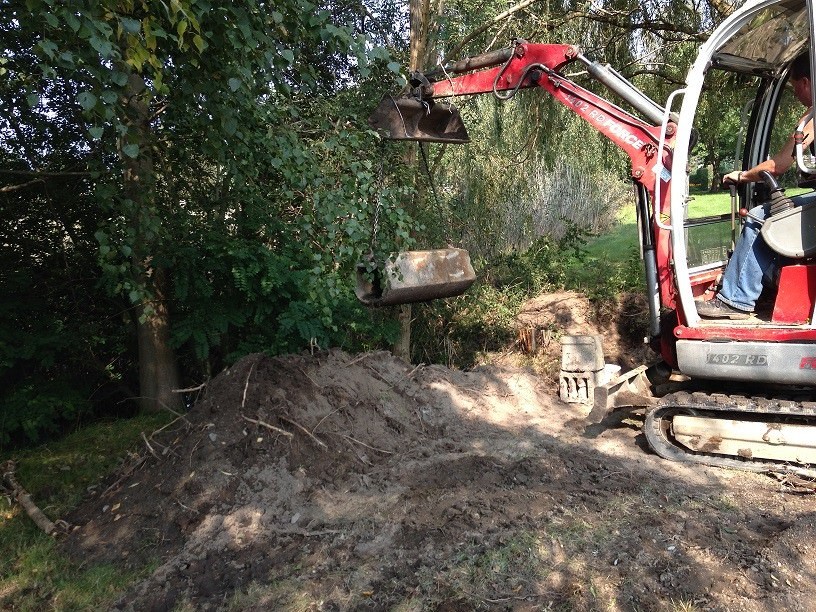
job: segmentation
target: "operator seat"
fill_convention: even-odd
[[[794,207],[765,219],[761,230],[761,234],[767,245],[776,252],[784,256],[795,259],[809,258],[816,255],[816,191],[791,197]]]
[[[813,325],[816,320],[816,265],[811,258],[816,257],[816,191],[791,197],[794,207],[766,218],[762,226],[761,234],[767,245],[773,250],[783,256],[797,261],[782,266],[779,277],[778,288],[771,320],[775,323],[788,324],[808,324]]]

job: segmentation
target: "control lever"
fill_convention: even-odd
[[[786,211],[794,207],[792,200],[785,195],[785,191],[778,183],[773,175],[768,171],[763,170],[760,173],[763,183],[768,187],[769,193],[769,198],[768,202],[770,206],[768,217],[773,217],[773,216]],[[740,208],[739,213],[743,219],[749,218],[755,221],[761,225],[764,224],[765,219],[758,217],[745,208]],[[734,193],[732,185],[732,194]]]
[[[743,207],[739,209],[739,215],[744,219],[749,218],[755,221],[761,225],[764,224],[765,220],[751,213],[748,209]]]
[[[785,190],[779,186],[773,175],[767,171],[763,171],[759,174],[763,177],[763,182],[768,186],[770,194],[770,207],[769,216],[773,216],[780,213],[793,208],[794,204],[785,194]]]
[[[736,240],[736,216],[738,211],[737,189],[737,185],[734,183],[729,183],[731,211],[731,251],[735,250]],[[739,210],[741,216],[742,209]]]

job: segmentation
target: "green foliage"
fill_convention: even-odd
[[[312,346],[374,347],[393,339],[395,330],[388,317],[374,316],[353,304],[354,265],[371,247],[372,213],[377,198],[383,203],[377,251],[381,255],[408,245],[419,226],[399,203],[410,192],[403,174],[393,171],[400,151],[393,147],[383,154],[364,120],[374,97],[359,91],[388,88],[395,78],[393,57],[374,40],[361,34],[360,13],[334,3],[288,0],[266,7],[250,1],[221,5],[205,0],[179,0],[166,5],[113,0],[56,4],[46,0],[29,0],[4,4],[11,18],[0,26],[5,51],[0,82],[0,163],[20,174],[0,174],[0,234],[3,239],[0,316],[0,379],[8,427],[19,428],[24,421],[32,437],[80,411],[78,399],[98,410],[112,401],[141,395],[135,387],[136,326],[155,311],[153,300],[164,299],[170,314],[171,339],[188,380],[199,381],[247,351],[285,352]],[[23,395],[13,389],[44,389],[43,381],[59,386],[69,371],[101,393],[77,386],[63,406],[46,393],[27,418],[17,414]],[[169,280],[167,290],[155,286],[153,269],[161,269]],[[395,7],[383,1],[382,15],[399,15]]]
[[[700,188],[707,188],[711,183],[711,172],[708,166],[700,166],[690,177],[690,184],[695,187]]]
[[[628,292],[636,292],[643,293],[645,284],[643,266],[637,245],[633,244],[627,248],[624,256],[620,259],[615,259],[609,254],[605,254],[599,257],[587,257],[581,264],[586,272],[573,288],[584,291],[591,300],[598,302],[610,302],[615,300],[620,294]]]
[[[5,394],[3,411],[0,415],[0,447],[7,445],[13,440],[21,441],[19,436],[23,435],[31,442],[38,442],[44,434],[57,432],[64,423],[72,421],[90,413],[91,407],[88,390],[81,387],[77,388],[75,380],[66,378],[62,380],[50,381],[32,381],[12,389]]]

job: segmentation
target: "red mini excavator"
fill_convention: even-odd
[[[767,159],[792,60],[809,50],[815,76],[816,0],[749,0],[712,33],[687,75],[685,86],[670,95],[665,106],[655,103],[619,73],[584,56],[574,45],[519,42],[507,48],[414,74],[406,93],[383,99],[370,121],[386,138],[462,144],[470,139],[449,97],[489,93],[506,100],[522,87],[542,89],[617,145],[630,158],[650,314],[650,343],[662,358],[662,366],[623,375],[597,391],[590,420],[601,421],[616,406],[615,391],[636,389],[646,407],[644,432],[653,450],[666,459],[754,470],[790,470],[811,474],[816,466],[816,266],[816,191],[790,197],[790,206],[763,221],[762,236],[768,245],[788,259],[767,309],[745,320],[702,319],[697,313],[696,302],[710,297],[728,260],[731,246],[709,241],[720,229],[734,236],[734,218],[779,192],[775,185],[754,184],[733,195],[731,212],[695,217],[689,190],[689,153],[695,134],[695,117],[707,79],[719,70],[738,74],[757,86],[752,102],[746,108],[739,152],[743,169]],[[563,74],[565,66],[575,63],[624,102],[631,113],[579,85]],[[805,179],[816,177],[816,162],[797,140],[797,169]],[[684,384],[659,386],[654,374],[662,370]]]

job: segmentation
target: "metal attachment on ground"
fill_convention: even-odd
[[[657,400],[653,396],[651,389],[651,383],[647,375],[648,366],[644,365],[614,377],[594,388],[593,407],[587,419],[591,423],[599,423],[612,411],[617,408],[636,407],[647,407],[655,405]]]
[[[595,388],[603,384],[620,368],[616,366],[605,366],[601,335],[567,335],[562,337],[562,360],[559,384],[559,393],[562,401],[569,403],[582,403],[587,404],[592,402]]]

